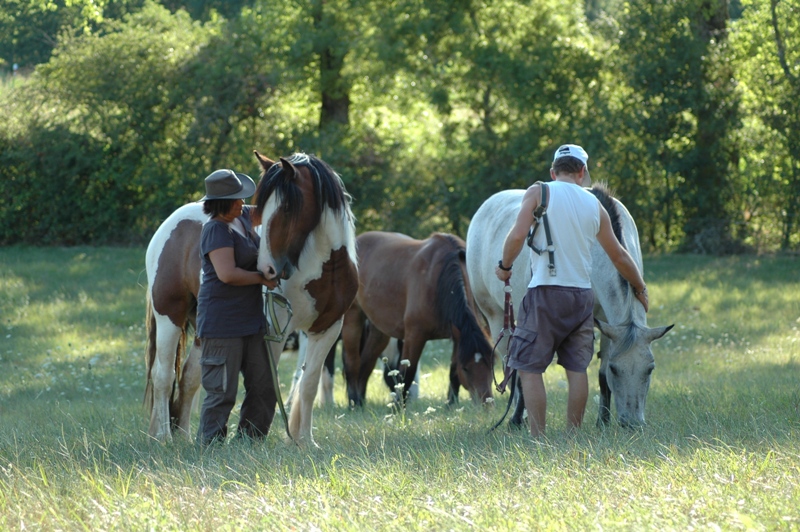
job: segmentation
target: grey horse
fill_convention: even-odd
[[[591,280],[595,297],[594,322],[601,332],[600,353],[601,365],[599,373],[600,397],[597,426],[605,425],[610,421],[611,399],[614,395],[618,423],[626,428],[645,425],[645,404],[655,363],[650,344],[668,332],[674,325],[654,328],[648,328],[644,308],[635,299],[632,288],[618,273],[598,242],[592,246],[593,267]],[[504,287],[494,274],[504,240],[516,217],[525,191],[519,189],[498,192],[484,202],[471,220],[466,241],[466,266],[476,303],[488,322],[493,338],[500,339],[504,323]],[[635,222],[624,205],[610,194],[604,185],[596,184],[590,191],[599,199],[609,213],[615,234],[643,272],[639,238]],[[512,303],[518,309],[531,277],[530,263],[532,254],[526,248],[514,262],[511,283]],[[507,343],[504,338],[497,344],[497,355],[505,358]],[[511,423],[521,424],[521,405]],[[545,254],[540,260],[548,260]]]

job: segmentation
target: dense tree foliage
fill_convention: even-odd
[[[0,243],[145,243],[162,219],[182,203],[202,196],[202,178],[218,166],[256,172],[253,148],[275,157],[297,151],[316,152],[342,174],[353,197],[359,228],[395,230],[422,237],[437,229],[464,235],[470,218],[482,201],[496,191],[547,178],[553,150],[564,141],[586,146],[594,179],[609,181],[635,216],[647,249],[714,253],[800,248],[800,163],[791,155],[800,152],[800,57],[796,41],[800,24],[799,0],[596,0],[568,3],[558,0],[330,0],[170,1],[6,0],[0,7],[0,65],[5,73],[0,89],[0,191],[13,200],[0,211]],[[12,62],[27,67],[10,77]]]

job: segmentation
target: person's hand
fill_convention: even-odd
[[[500,281],[504,282],[510,278],[512,274],[513,273],[509,270],[505,270],[501,269],[498,264],[495,269],[495,273],[497,277]]]
[[[260,272],[259,272],[261,276],[261,284],[271,290],[275,289],[278,285],[279,280],[278,278],[268,279],[262,275],[264,274]]]
[[[649,309],[649,304],[648,293],[646,285],[640,292],[633,288],[635,297],[638,299],[643,306],[646,313]]]

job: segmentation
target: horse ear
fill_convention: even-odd
[[[257,159],[264,170],[265,171],[275,164],[275,162],[259,153],[257,150],[254,150],[254,154]]]
[[[295,166],[287,160],[281,157],[280,162],[289,179],[294,179],[297,173],[297,170]]]
[[[662,337],[669,331],[674,327],[674,324],[668,326],[653,328],[649,328],[646,332],[646,336],[649,342],[656,340]]]
[[[609,325],[609,324],[595,318],[594,321],[596,327],[600,330],[602,334],[615,341],[621,338],[621,334],[617,327]]]

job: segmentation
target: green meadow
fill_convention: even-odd
[[[674,329],[652,346],[657,361],[646,410],[648,424],[643,430],[595,427],[597,405],[590,399],[583,430],[568,436],[565,421],[566,385],[562,369],[553,365],[544,376],[548,389],[548,439],[537,441],[504,425],[492,434],[487,432],[505,408],[506,396],[496,396],[494,409],[472,405],[463,391],[459,406],[446,407],[449,342],[430,342],[423,356],[419,399],[397,414],[388,405],[388,391],[377,371],[372,377],[364,410],[349,410],[338,358],[334,406],[315,409],[314,434],[319,448],[299,448],[286,441],[279,413],[266,442],[233,442],[203,451],[181,438],[165,446],[147,438],[148,415],[142,408],[144,386],[145,300],[144,250],[139,248],[4,248],[0,249],[0,530],[643,530],[800,530],[800,258],[793,256],[739,256],[722,258],[690,255],[645,256],[645,275],[651,295],[650,326],[675,323]],[[280,367],[283,394],[287,393],[297,354],[286,352]],[[597,396],[597,359],[590,366],[590,396]]]

